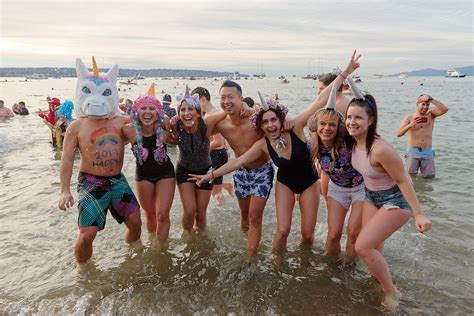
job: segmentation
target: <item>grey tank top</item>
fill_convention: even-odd
[[[201,117],[198,121],[198,130],[194,133],[188,133],[182,128],[179,134],[178,141],[179,154],[178,157],[178,164],[187,169],[197,171],[203,170],[208,168],[211,166],[210,149],[210,144],[209,139],[206,134],[207,127]]]

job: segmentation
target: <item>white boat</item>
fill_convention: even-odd
[[[400,79],[404,79],[408,78],[408,75],[405,73],[400,73],[399,77]]]
[[[27,79],[48,79],[48,77],[43,74],[34,73],[35,74],[28,75],[24,77]]]
[[[461,73],[454,69],[449,69],[451,70],[447,70],[445,77],[452,78],[462,78],[466,76],[466,74]]]

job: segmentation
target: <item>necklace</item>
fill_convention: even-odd
[[[277,140],[276,139],[275,146],[277,151],[281,151],[285,149],[286,147],[286,142],[284,138],[283,138],[281,134]]]

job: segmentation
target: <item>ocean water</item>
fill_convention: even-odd
[[[325,256],[324,246],[327,229],[325,203],[320,204],[314,247],[310,250],[299,249],[299,208],[295,207],[287,255],[275,257],[270,250],[276,222],[273,192],[264,213],[262,240],[258,256],[252,265],[243,264],[247,235],[239,229],[239,212],[237,202],[229,197],[222,207],[212,200],[208,209],[208,229],[190,239],[182,238],[180,220],[182,207],[177,191],[172,208],[169,249],[161,252],[143,227],[141,241],[130,246],[123,242],[124,226],[116,223],[110,216],[105,230],[99,233],[94,243],[94,255],[85,269],[77,269],[72,246],[78,233],[76,206],[64,213],[57,208],[60,189],[59,174],[61,152],[48,143],[48,129],[39,117],[31,115],[0,122],[0,314],[179,314],[183,315],[246,314],[351,314],[376,315],[385,313],[380,304],[383,295],[361,261],[352,267],[335,264]],[[472,77],[453,79],[437,78],[408,78],[401,84],[398,78],[366,79],[362,85],[375,96],[379,107],[379,133],[391,142],[402,156],[405,148],[406,137],[396,139],[395,132],[404,116],[414,111],[416,97],[424,92],[446,103],[450,111],[435,122],[433,147],[436,151],[437,177],[432,180],[414,178],[415,189],[423,209],[433,223],[433,229],[425,235],[416,233],[413,219],[386,242],[385,252],[395,284],[403,292],[400,314],[461,315],[474,313],[473,268],[473,227],[472,205],[474,157],[472,105],[474,101]],[[8,82],[0,82],[0,96],[10,108],[13,103],[24,100],[31,112],[47,108],[46,96],[73,99],[76,79],[68,78],[21,82],[21,78],[6,78]],[[275,77],[259,80],[240,80],[245,95],[257,98],[257,89],[268,95],[276,93],[293,115],[311,103],[317,89],[317,81],[289,78],[290,84],[282,84]],[[164,92],[176,95],[184,92],[185,80],[163,80],[148,77],[135,86],[121,87],[120,96],[134,99],[145,92],[153,80],[157,85],[157,96],[161,98]],[[217,94],[220,82],[209,80],[187,81],[191,87],[204,86],[210,90],[214,105],[218,106]],[[127,149],[123,171],[132,186],[134,181],[134,162],[131,152]],[[72,190],[76,197],[75,188],[79,163],[76,161],[72,179]],[[176,161],[176,149],[169,149],[172,160]]]

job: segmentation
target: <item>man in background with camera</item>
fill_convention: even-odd
[[[435,175],[435,165],[434,158],[435,154],[432,148],[432,138],[435,118],[443,115],[448,112],[448,108],[444,104],[428,95],[423,94],[418,97],[416,105],[416,111],[404,118],[397,132],[397,137],[400,137],[408,133],[407,150],[405,156],[406,167],[409,174],[416,175],[420,169],[420,175],[424,178],[433,178]],[[429,110],[431,102],[436,108]]]

